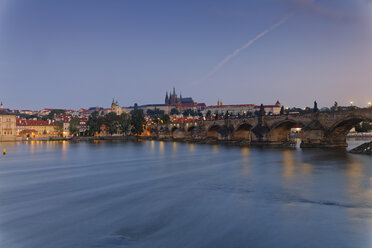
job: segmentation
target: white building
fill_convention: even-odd
[[[253,104],[242,104],[238,105],[218,105],[208,106],[205,110],[204,112],[207,113],[209,110],[213,116],[213,114],[216,114],[222,115],[224,114],[228,111],[229,113],[233,115],[239,115],[237,114],[244,115],[245,115],[249,113],[253,113],[255,110],[255,105]]]

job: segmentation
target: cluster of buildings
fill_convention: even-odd
[[[219,115],[224,114],[227,112],[234,115],[249,115],[247,114],[254,115],[255,112],[260,110],[261,105],[249,104],[225,105],[219,98],[216,105],[207,106],[205,103],[199,103],[194,101],[192,97],[182,97],[182,94],[177,95],[175,88],[168,93],[166,91],[165,97],[164,104],[154,104],[140,105],[136,107],[142,109],[146,114],[148,110],[156,110],[164,111],[165,114],[170,114],[172,111],[172,109],[176,109],[179,113],[183,113],[186,110],[191,110],[195,112],[195,113],[199,112],[205,115],[209,112],[213,115],[214,113]],[[122,113],[130,113],[134,108],[134,106],[126,107],[120,107],[117,100],[113,99],[112,103],[111,108],[107,109],[102,109],[103,113],[114,112],[119,115]],[[281,103],[278,100],[275,104],[271,105],[264,105],[264,110],[267,115],[279,115],[282,107]]]
[[[229,113],[233,115],[254,115],[258,110],[259,112],[261,107],[260,105],[248,104],[226,105],[222,104],[222,100],[218,100],[217,105],[214,105],[206,107],[206,112],[210,111],[213,115],[214,114],[222,115],[228,112]],[[279,115],[282,107],[281,103],[278,101],[273,105],[264,105],[264,110],[266,115]]]
[[[142,109],[146,114],[148,110],[157,110],[164,111],[165,114],[170,114],[172,109],[177,109],[181,113],[186,110],[192,110],[195,112],[202,111],[206,109],[206,103],[198,103],[193,100],[192,97],[182,97],[182,93],[178,96],[176,92],[174,87],[173,90],[174,91],[166,92],[165,99],[163,104],[152,104],[140,105],[136,106],[137,108]],[[111,106],[111,108],[107,109],[102,109],[103,113],[115,112],[118,116],[119,115],[125,112],[126,113],[130,113],[135,107],[135,106],[124,107],[120,107],[117,100],[113,99]]]
[[[112,103],[110,108],[94,107],[86,109],[82,108],[78,110],[66,109],[62,110],[58,109],[46,108],[38,111],[28,110],[15,110],[11,111],[3,107],[2,102],[0,106],[0,141],[8,141],[20,139],[56,137],[63,136],[65,137],[70,135],[69,130],[70,122],[73,117],[79,118],[79,128],[80,134],[86,133],[89,128],[87,123],[90,115],[96,110],[101,116],[113,112],[118,115],[125,113],[130,113],[135,107],[143,110],[145,114],[150,110],[158,110],[164,112],[164,114],[170,114],[175,112],[180,113],[173,119],[186,118],[181,115],[185,110],[192,110],[192,113],[198,113],[198,115],[222,115],[228,112],[230,115],[241,115],[248,116],[253,115],[260,110],[261,106],[252,104],[224,105],[222,101],[218,98],[217,105],[208,106],[204,103],[195,102],[192,97],[182,97],[182,94],[177,94],[174,87],[173,90],[165,93],[164,104],[154,104],[140,105],[125,107],[121,107],[117,100],[113,99]],[[274,105],[264,105],[266,115],[279,115],[282,106],[278,100]]]
[[[88,129],[87,121],[89,116],[94,110],[81,109],[77,111],[73,110],[60,110],[47,108],[39,111],[23,110],[15,110],[11,111],[3,107],[1,102],[0,109],[0,141],[12,141],[37,138],[45,138],[65,136],[65,137],[70,135],[69,129],[71,118],[75,117],[79,118],[80,133],[85,133]],[[52,112],[62,112],[64,113],[54,113],[50,118],[48,117]]]

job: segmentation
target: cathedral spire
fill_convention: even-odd
[[[166,105],[170,105],[169,104],[168,92],[166,90],[165,103]]]

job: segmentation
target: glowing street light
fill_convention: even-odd
[[[353,106],[354,102],[352,101],[350,101],[350,105]]]
[[[372,105],[372,103],[370,102],[368,102],[368,107],[371,107]]]

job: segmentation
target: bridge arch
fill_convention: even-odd
[[[359,115],[361,116],[349,116],[342,119],[333,124],[327,131],[325,135],[327,140],[328,140],[332,143],[342,143],[342,142],[346,143],[346,137],[348,133],[349,133],[351,129],[361,122],[365,121],[369,121],[372,122],[372,116],[370,117]]]
[[[175,126],[174,125],[171,129],[171,133],[175,132],[178,128],[179,130],[179,127]]]
[[[218,139],[218,132],[221,127],[220,126],[220,125],[215,124],[211,126],[210,126],[207,131],[207,138],[216,139]]]
[[[195,130],[196,130],[196,126],[192,125],[190,126],[185,128],[185,137],[189,139],[193,139]]]
[[[191,133],[196,127],[197,126],[189,126],[186,131]]]
[[[174,126],[173,128],[172,126],[171,133],[171,137],[174,139],[181,139],[185,138],[185,132],[184,128],[176,126]]]
[[[270,140],[278,142],[282,142],[289,141],[289,137],[290,135],[291,129],[297,127],[302,128],[305,126],[301,123],[293,120],[288,119],[279,122],[273,125],[270,129],[270,134],[269,132]]]
[[[239,140],[250,141],[251,139],[251,129],[254,127],[248,123],[243,123],[236,127],[234,132],[233,137],[235,140]]]

